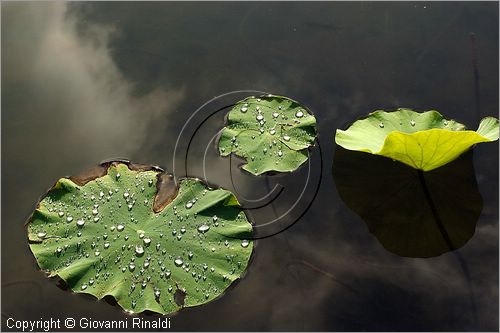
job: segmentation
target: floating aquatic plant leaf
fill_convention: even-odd
[[[438,111],[429,111],[421,113],[406,109],[399,109],[393,112],[375,111],[366,118],[355,122],[346,130],[337,130],[335,140],[337,144],[349,150],[366,152],[391,158],[423,171],[430,171],[446,164],[455,159],[472,146],[478,143],[499,140],[499,128],[498,119],[491,117],[483,118],[477,131],[466,130],[465,126],[453,120],[445,119]]]
[[[288,172],[294,171],[308,159],[308,148],[313,145],[316,135],[316,119],[306,108],[297,102],[285,97],[270,95],[258,97],[249,97],[237,103],[228,114],[226,127],[222,131],[218,145],[220,156],[227,156],[232,153],[247,160],[242,168],[256,176],[269,171]]]
[[[229,285],[241,276],[248,264],[254,243],[243,239],[251,237],[252,228],[233,194],[226,190],[206,188],[198,179],[182,179],[176,187],[172,176],[163,173],[161,169],[116,162],[111,162],[79,177],[61,178],[40,202],[28,224],[28,236],[31,249],[41,269],[47,272],[49,276],[60,276],[74,292],[91,294],[100,299],[110,294],[124,310],[137,313],[147,310],[163,314],[173,313],[183,307],[188,307],[206,303],[220,296]]]

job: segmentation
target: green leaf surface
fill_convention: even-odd
[[[375,111],[366,118],[355,122],[346,130],[337,129],[335,140],[337,144],[349,150],[361,151],[383,156],[402,162],[416,169],[427,171],[433,170],[450,162],[477,143],[496,141],[499,136],[499,128],[498,119],[487,117],[482,120],[477,131],[466,130],[464,125],[452,120],[445,119],[438,111],[429,111],[421,113],[406,109],[399,109],[393,112]]]
[[[221,134],[218,144],[220,156],[227,156],[232,153],[245,159],[246,163],[241,168],[255,175],[259,175],[268,171],[289,172],[296,170],[309,158],[307,149],[313,145],[316,135],[316,119],[306,108],[297,102],[285,97],[270,95],[256,97],[249,97],[237,103],[228,114],[227,123]]]
[[[124,310],[134,313],[139,313],[147,310],[163,314],[170,314],[182,308],[204,304],[220,296],[245,271],[252,253],[253,242],[245,240],[251,237],[252,228],[233,194],[227,190],[206,188],[202,182],[196,179],[182,179],[178,186],[160,170],[153,168],[134,168],[124,163],[114,162],[105,167],[103,174],[94,179],[85,179],[85,184],[77,185],[78,181],[65,178],[60,179],[40,202],[27,226],[30,246],[40,268],[50,276],[60,276],[74,292],[91,294],[100,299],[108,295],[112,295]]]

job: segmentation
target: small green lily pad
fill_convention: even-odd
[[[297,102],[286,97],[271,95],[256,97],[249,97],[237,103],[228,114],[227,123],[221,134],[218,144],[220,156],[227,156],[232,153],[245,159],[246,163],[241,168],[255,175],[259,175],[268,171],[289,172],[296,170],[309,158],[307,149],[313,145],[316,135],[316,119],[306,108]]]
[[[496,141],[499,137],[499,126],[498,119],[487,117],[482,120],[477,131],[466,130],[465,126],[453,120],[445,119],[438,111],[429,111],[421,113],[406,109],[399,109],[393,112],[376,111],[369,114],[367,118],[354,122],[346,131],[337,129],[335,140],[337,144],[349,150],[366,152],[391,158],[406,164],[416,169],[427,171],[433,170],[450,162],[477,143]]]
[[[226,190],[208,188],[198,179],[181,179],[177,188],[172,176],[165,174],[161,169],[118,162],[111,162],[80,176],[60,179],[40,202],[27,225],[29,245],[41,269],[51,277],[60,276],[75,293],[88,293],[100,299],[108,295],[112,296],[125,311],[139,313],[147,310],[163,314],[170,314],[182,308],[204,304],[218,297],[237,279],[244,273],[252,253],[253,242],[248,240],[252,233],[252,227],[232,193]]]

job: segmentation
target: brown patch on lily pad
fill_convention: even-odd
[[[153,211],[157,213],[161,211],[170,203],[176,198],[178,191],[178,187],[175,181],[174,175],[169,174],[161,173],[156,177],[158,178],[157,183],[157,193],[154,202],[153,207]]]

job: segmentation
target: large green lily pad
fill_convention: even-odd
[[[244,273],[252,253],[253,243],[247,240],[251,237],[252,228],[234,195],[226,190],[208,188],[198,179],[181,179],[178,188],[172,178],[160,169],[120,162],[111,162],[78,177],[60,179],[40,202],[27,225],[30,247],[40,267],[51,277],[60,276],[75,293],[88,293],[100,299],[108,295],[114,297],[120,306],[127,311],[137,313],[147,310],[163,314],[173,313],[183,307],[190,307],[206,303],[218,297],[237,279]]]
[[[228,114],[227,123],[221,134],[218,144],[220,156],[227,156],[232,153],[245,159],[246,163],[241,168],[255,175],[259,175],[268,171],[289,172],[296,170],[309,158],[307,149],[313,145],[316,135],[316,119],[306,108],[295,101],[285,97],[272,95],[267,95],[258,97],[249,97],[237,103]]]
[[[477,131],[466,130],[465,126],[453,120],[445,119],[438,111],[429,111],[421,113],[406,109],[399,109],[393,112],[376,111],[369,114],[367,118],[355,122],[346,130],[337,130],[335,140],[337,144],[349,150],[361,151],[383,156],[399,161],[419,170],[428,171],[435,169],[450,162],[477,143],[495,141],[499,139],[499,128],[498,119],[487,117],[482,120]]]

